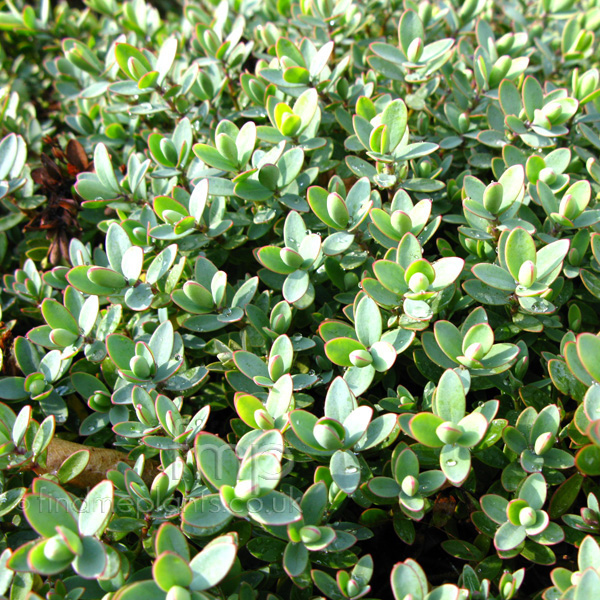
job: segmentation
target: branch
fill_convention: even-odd
[[[134,461],[127,458],[127,454],[118,450],[88,446],[68,441],[54,437],[47,448],[46,466],[36,465],[32,469],[39,475],[50,473],[55,474],[63,462],[77,451],[86,450],[89,454],[89,460],[84,470],[76,477],[67,483],[80,487],[90,488],[106,478],[106,473],[111,470],[116,469],[119,462],[123,462],[133,467]],[[159,472],[159,467],[155,460],[146,460],[142,478],[148,486]]]

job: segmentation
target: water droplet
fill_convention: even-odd
[[[529,308],[530,312],[537,313],[541,313],[545,312],[545,307],[543,303],[544,302],[536,301]]]
[[[224,310],[223,313],[224,316],[230,316],[232,314],[232,310],[229,308],[228,308]]]
[[[359,288],[362,289],[363,289],[363,287],[362,282],[359,282],[358,285]]]
[[[308,374],[309,376],[313,376],[315,375],[315,371],[311,369]]]
[[[290,243],[295,243],[296,240],[294,238],[290,237],[289,240]]]
[[[297,333],[292,336],[292,341],[298,341],[302,339],[302,334],[298,333]]]
[[[359,469],[355,466],[349,466],[345,467],[345,473],[348,474],[352,474],[357,473]]]
[[[449,459],[446,461],[446,465],[450,467],[453,467],[457,465],[457,461],[453,459]]]
[[[200,327],[198,328],[198,332],[203,332],[204,330],[204,328]]]

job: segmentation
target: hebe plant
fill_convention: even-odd
[[[587,600],[600,597],[600,69],[596,32],[600,27],[599,0],[442,0],[181,0],[86,0],[82,3],[0,0],[0,399],[0,596],[16,600],[237,600],[394,598],[398,600]]]

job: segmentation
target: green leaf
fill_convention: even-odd
[[[444,419],[431,413],[420,413],[411,418],[409,423],[410,433],[418,442],[430,447],[441,447],[444,445],[437,435],[436,430],[438,426],[445,422]]]
[[[505,115],[513,115],[518,116],[522,110],[521,98],[515,84],[509,79],[503,79],[499,87],[499,98],[502,109]]]
[[[312,210],[321,221],[330,227],[337,229],[339,224],[329,215],[328,202],[329,193],[321,187],[317,186],[310,186],[307,192],[307,200]]]
[[[106,340],[106,345],[109,356],[118,368],[124,370],[129,370],[130,366],[130,361],[135,353],[135,343],[131,339],[119,334],[110,334]]]
[[[454,360],[463,353],[462,346],[462,337],[459,330],[454,325],[448,321],[439,320],[435,323],[434,330],[435,340],[445,355]]]
[[[93,266],[87,272],[88,278],[91,283],[99,286],[101,290],[108,290],[108,293],[118,293],[125,287],[127,283],[125,278],[119,272],[106,268]],[[87,291],[82,289],[83,292]],[[95,290],[98,288],[92,288]]]
[[[425,41],[425,34],[422,22],[417,13],[412,10],[408,10],[403,13],[399,23],[398,35],[401,48],[405,56],[408,56],[408,49],[413,40],[418,39]]]
[[[28,488],[12,488],[0,494],[0,516],[6,515],[16,507],[22,499]],[[6,557],[4,553],[0,555],[0,567],[4,569],[3,561]],[[2,576],[0,573],[0,591],[3,591],[2,584]]]
[[[177,244],[172,244],[159,253],[153,260],[148,267],[145,280],[148,284],[153,285],[165,275],[171,268],[177,256],[177,252],[178,248]]]
[[[57,499],[48,495],[36,494],[30,494],[25,497],[26,501],[24,504],[24,513],[32,528],[40,535],[47,538],[53,537],[56,533],[56,526],[65,527],[74,533],[78,533],[77,523],[72,515],[64,505]]]
[[[318,92],[314,89],[308,89],[299,96],[292,107],[293,112],[300,118],[300,131],[302,131],[308,127],[318,108]]]
[[[138,581],[127,585],[123,588],[119,590],[117,597],[121,600],[138,600],[142,599],[147,600],[165,600],[166,596],[164,592],[156,584],[153,580],[146,580],[144,581]]]
[[[287,186],[294,181],[300,172],[304,161],[304,151],[300,148],[292,148],[283,154],[277,162],[277,167],[279,171],[279,177],[277,183],[277,187],[281,189]]]
[[[47,324],[54,329],[64,329],[78,336],[79,336],[79,327],[77,322],[68,310],[61,304],[55,300],[47,298],[42,302],[41,309],[42,313]]]
[[[291,542],[287,544],[283,557],[283,566],[287,574],[291,577],[296,577],[302,574],[309,563],[309,555],[308,550],[302,542],[296,543]]]
[[[29,398],[29,393],[25,391],[24,385],[25,383],[25,378],[21,377],[4,377],[0,379],[0,398],[7,400],[23,400]]]
[[[98,484],[89,492],[80,508],[79,515],[79,531],[82,536],[94,536],[102,533],[112,516],[112,512],[114,496],[114,491],[112,482],[105,480]]]
[[[508,551],[520,545],[524,540],[526,536],[525,527],[514,525],[508,521],[503,523],[497,531],[494,538],[495,547],[500,551]]]
[[[500,496],[492,494],[482,496],[481,501],[481,507],[487,517],[498,524],[504,523],[507,519],[507,514],[508,500]]]
[[[584,571],[580,579],[575,587],[573,598],[573,600],[585,600],[593,597],[600,592],[600,576],[595,569],[589,568]]]
[[[42,540],[36,544],[29,550],[27,558],[27,565],[29,569],[48,575],[54,575],[59,573],[67,568],[71,562],[72,556],[66,557],[59,560],[51,560],[46,557],[46,546],[50,544],[50,540]]]
[[[493,288],[513,293],[516,288],[516,283],[512,275],[500,266],[488,263],[481,263],[474,266],[472,269],[473,274],[481,281]]]
[[[215,148],[203,143],[198,143],[193,146],[193,152],[198,158],[208,165],[222,171],[229,172],[236,172],[236,165],[231,161],[226,158]]]
[[[310,275],[305,271],[301,270],[297,270],[287,276],[283,285],[283,295],[287,302],[294,303],[302,299],[308,290],[310,282]]]
[[[337,450],[332,456],[330,462],[330,469],[332,477],[337,486],[343,491],[348,494],[354,493],[360,484],[361,478],[360,465],[353,452]]]
[[[129,285],[134,285],[138,280],[142,270],[144,257],[142,248],[138,246],[133,246],[127,250],[123,256],[122,262],[119,269],[120,271],[128,281]]]
[[[464,260],[456,257],[445,257],[436,261],[432,264],[435,274],[434,282],[431,285],[431,289],[435,291],[443,290],[450,285],[460,276],[464,266]]]
[[[278,485],[281,475],[281,470],[280,457],[275,449],[267,447],[268,450],[273,450],[273,454],[259,450],[260,444],[260,440],[262,436],[254,443],[258,446],[249,452],[257,452],[250,457],[245,457],[238,474],[238,481],[250,486],[253,495],[257,497],[264,496],[274,489]],[[277,433],[274,429],[272,433]],[[270,432],[264,435],[268,435],[272,432]]]
[[[510,273],[513,277],[515,281],[519,281],[519,270],[521,266],[525,261],[529,260],[536,264],[536,253],[535,242],[529,233],[521,227],[517,227],[511,231],[507,238],[505,248],[504,247],[506,265]]]
[[[440,465],[442,470],[448,481],[458,486],[462,484],[467,478],[469,474],[471,466],[471,456],[469,450],[464,447],[456,445],[451,445],[447,444],[442,449],[440,455]]]
[[[381,116],[381,124],[386,127],[385,136],[387,139],[387,145],[389,148],[389,152],[393,151],[400,142],[404,134],[406,127],[408,114],[405,103],[402,99],[396,99],[389,103],[384,110]],[[402,31],[402,23],[400,26]]]
[[[553,242],[541,248],[537,255],[537,277],[538,281],[546,285],[550,285],[555,280],[558,275],[555,271],[559,268],[568,252],[570,245],[570,240],[566,239]]]
[[[95,325],[99,312],[99,300],[97,296],[94,295],[87,298],[84,303],[79,314],[78,320],[78,324],[81,329],[83,336],[88,336],[92,331]]]
[[[280,255],[280,248],[273,246],[266,246],[259,249],[256,253],[257,260],[266,268],[277,273],[284,274],[292,274],[296,269],[283,262]]]
[[[436,393],[434,403],[434,410],[435,414],[444,420],[456,424],[464,417],[466,408],[465,390],[460,377],[454,370],[449,369],[444,372],[441,378],[436,389]]]
[[[335,579],[323,571],[313,570],[311,573],[314,583],[326,597],[332,600],[344,600],[345,596],[340,591]]]
[[[171,552],[162,552],[156,559],[152,567],[153,578],[158,585],[163,591],[168,592],[173,586],[178,585],[187,588],[192,583],[193,577],[193,573],[190,565],[182,557],[175,553]]]
[[[275,526],[286,525],[300,520],[302,516],[300,508],[294,500],[281,492],[274,491],[260,498],[251,499],[248,503],[248,507],[252,518],[261,524],[271,526]]]
[[[394,347],[391,343],[384,341],[378,341],[372,345],[369,351],[373,361],[372,365],[375,370],[379,372],[384,372],[391,369],[396,359],[396,351]]]
[[[55,427],[55,420],[53,416],[50,416],[44,419],[34,437],[31,447],[34,456],[39,456],[47,447],[50,443],[54,435]]]
[[[115,57],[119,66],[128,77],[137,81],[139,78],[137,73],[130,71],[129,62],[132,58],[139,62],[140,65],[147,71],[151,71],[152,68],[148,60],[142,52],[135,47],[125,43],[118,43],[115,48]]]
[[[476,279],[471,279],[464,282],[463,287],[466,293],[475,300],[484,304],[502,306],[510,303],[510,295],[505,291],[499,290],[487,285]]]
[[[508,209],[524,192],[524,180],[525,172],[522,165],[514,165],[506,170],[499,179],[498,183],[502,186],[503,194],[502,202],[499,209],[502,212]]]
[[[225,485],[235,486],[239,467],[239,462],[235,453],[227,443],[214,435],[202,432],[196,437],[194,448],[197,465],[203,476],[209,484],[218,489]]]
[[[575,473],[558,487],[551,498],[548,512],[551,519],[557,519],[568,511],[571,507],[579,494],[584,479],[581,474]]]
[[[405,282],[405,273],[403,268],[398,263],[387,260],[378,260],[373,265],[373,269],[376,276],[380,283],[388,290],[396,294],[404,294],[408,289],[408,288]]]
[[[61,483],[65,483],[73,479],[83,472],[88,464],[90,459],[90,451],[84,449],[75,452],[65,459],[57,471],[57,477]]]
[[[397,425],[397,416],[389,413],[378,417],[369,423],[366,433],[353,447],[355,451],[361,451],[373,448],[384,442],[394,431]]]
[[[262,360],[252,353],[244,351],[239,351],[234,353],[233,358],[237,368],[249,378],[253,378],[257,376],[269,378],[269,374],[267,366]]]
[[[110,157],[105,145],[102,142],[96,145],[94,153],[94,165],[95,171],[102,185],[116,194],[120,194],[120,187],[115,175]]]
[[[81,541],[83,548],[83,552],[75,557],[72,564],[74,569],[79,575],[85,579],[96,579],[103,575],[106,569],[108,560],[107,553],[104,545],[99,541],[92,537],[82,537]]]
[[[522,89],[523,102],[526,114],[529,121],[533,121],[535,117],[535,110],[543,108],[543,91],[535,76],[530,75],[525,78]]]
[[[173,325],[170,320],[166,320],[158,326],[152,335],[148,343],[149,348],[159,369],[168,363],[171,358],[175,342],[175,336],[173,328]]]
[[[397,564],[393,567],[391,574],[391,583],[394,596],[396,600],[403,600],[409,593],[413,600],[423,600],[427,594],[429,588],[426,576],[420,566],[412,558]]]
[[[336,420],[342,424],[344,421],[357,406],[357,402],[344,379],[340,377],[336,377],[329,386],[326,397],[324,411],[326,416]]]
[[[577,337],[577,355],[586,371],[598,382],[600,382],[600,361],[598,360],[600,356],[600,338],[590,333],[583,333]]]
[[[494,334],[492,328],[486,323],[482,323],[471,326],[466,332],[462,344],[462,350],[464,355],[467,352],[468,348],[475,344],[480,344],[482,355],[486,357],[491,350],[494,342]]]
[[[395,480],[389,477],[375,477],[369,480],[368,485],[369,490],[375,495],[382,498],[396,498],[400,494],[401,488]]]
[[[585,475],[592,476],[596,476],[600,475],[600,447],[595,445],[589,444],[591,445],[584,446],[577,454],[575,458],[575,462],[578,469]]]
[[[358,341],[350,338],[336,338],[329,341],[325,344],[325,352],[329,360],[334,363],[341,366],[350,367],[354,365],[350,360],[350,354],[357,350],[361,350],[366,351],[365,346]]]
[[[366,295],[359,301],[355,317],[355,326],[358,339],[365,347],[369,348],[380,340],[382,332],[382,320],[380,311],[375,302]]]
[[[534,473],[527,478],[523,483],[519,491],[519,498],[524,499],[533,510],[540,510],[545,503],[547,490],[546,482],[543,475],[540,473]]]
[[[186,504],[182,512],[182,527],[185,532],[192,535],[206,536],[214,534],[222,530],[231,520],[233,516],[230,512],[225,509],[218,494],[207,494],[207,495],[194,499]]]
[[[18,138],[16,134],[12,133],[3,138],[0,142],[0,180],[3,180],[7,178],[13,166],[17,151],[18,142]]]

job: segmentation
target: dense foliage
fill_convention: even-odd
[[[0,0],[0,261],[2,271],[0,345],[0,594],[15,600],[207,600],[389,598],[419,600],[591,599],[600,597],[600,162],[600,70],[595,32],[600,28],[599,0],[421,0],[216,0],[168,2],[86,0],[84,4]]]

